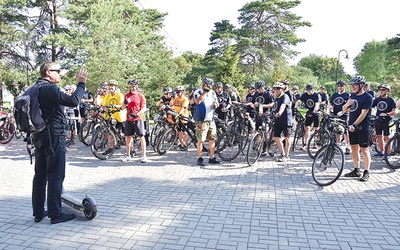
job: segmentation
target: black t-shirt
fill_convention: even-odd
[[[170,104],[172,97],[167,98],[164,96],[162,96],[161,99],[165,106],[166,105],[170,105]]]
[[[247,94],[246,97],[246,102],[249,103],[255,103],[255,100],[257,96],[255,94],[251,95],[252,94]],[[250,106],[246,106],[246,112],[251,113],[249,114],[253,113],[253,108]]]
[[[368,109],[369,110],[366,116],[363,120],[358,126],[361,126],[361,130],[365,131],[369,131],[370,121],[372,102],[373,104],[373,99],[371,95],[367,93],[365,93],[359,96],[353,93],[353,94],[349,97],[355,101],[349,108],[350,113],[349,116],[349,123],[350,125],[354,123],[360,115],[362,110],[364,109]]]
[[[304,105],[308,110],[309,112],[313,112],[314,108],[316,103],[320,103],[321,101],[321,97],[319,94],[319,93],[314,92],[314,93],[310,95],[306,92],[301,95],[300,99]]]
[[[391,112],[393,108],[396,108],[396,104],[393,98],[389,97],[386,98],[378,97],[373,100],[372,108],[377,107],[377,109],[376,116],[380,118],[382,120],[389,120],[392,118],[388,116],[380,116],[381,113],[387,113]]]
[[[222,108],[229,106],[227,105],[231,103],[231,99],[229,94],[225,92],[221,92],[220,94],[216,93],[217,98],[219,105],[216,109],[215,112],[220,115],[220,114],[224,113],[222,111]]]
[[[290,103],[290,98],[287,94],[283,94],[280,96],[275,98],[274,104],[272,108],[272,111],[276,114],[278,113],[282,104],[286,105],[284,112],[282,113],[280,117],[276,118],[274,126],[277,127],[288,127],[292,126],[292,112]]]
[[[330,99],[330,103],[333,108],[333,113],[335,116],[338,112],[342,111],[342,108],[347,101],[350,97],[350,93],[344,92],[340,94],[341,93],[335,92]]]

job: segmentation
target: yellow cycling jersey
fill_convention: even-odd
[[[102,102],[101,106],[116,105],[120,105],[123,103],[124,99],[124,95],[120,92],[116,92],[113,96],[110,92],[104,98]],[[122,110],[118,112],[116,112],[111,116],[119,122],[123,122],[126,121],[126,110]],[[106,113],[105,116],[102,116],[106,119],[108,119],[107,114]]]
[[[179,112],[183,109],[181,108],[185,108],[185,109],[182,114],[182,116],[188,117],[189,116],[188,105],[189,107],[189,102],[188,98],[184,96],[185,97],[177,98],[179,97],[174,98],[171,102],[171,106],[175,107],[174,108],[174,112],[178,113]]]

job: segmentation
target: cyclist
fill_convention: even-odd
[[[202,157],[203,146],[203,142],[208,139],[209,141],[209,150],[210,154],[209,163],[214,164],[218,164],[220,163],[216,158],[214,154],[215,150],[216,126],[214,120],[214,112],[216,107],[218,107],[218,102],[217,97],[215,93],[212,89],[214,82],[212,78],[208,77],[204,77],[202,80],[202,88],[196,91],[194,94],[196,105],[196,112],[194,116],[196,123],[197,152],[198,158],[197,163],[200,167],[205,165],[204,161]]]
[[[282,80],[281,83],[283,84],[284,88],[283,87],[283,92],[289,96],[291,104],[292,102],[293,104],[294,98],[290,90],[289,89],[289,81],[287,80]]]
[[[321,97],[320,109],[324,111],[326,111],[329,101],[329,97],[327,93],[326,92],[326,88],[325,86],[321,86],[320,88],[320,92],[319,93]]]
[[[226,92],[223,91],[223,85],[221,82],[217,82],[216,85],[215,90],[218,100],[219,106],[215,109],[215,113],[216,113],[218,118],[222,120],[226,121],[228,117],[228,113],[232,105],[230,95]]]
[[[85,91],[83,97],[80,102],[79,107],[79,111],[81,119],[80,122],[83,123],[88,112],[88,109],[84,106],[93,102],[93,96],[92,92],[85,87]]]
[[[100,106],[102,102],[104,99],[105,95],[107,95],[108,91],[108,84],[107,82],[103,82],[101,83],[100,84],[100,88],[97,89],[97,93],[95,97],[94,98],[94,102],[93,100],[94,105],[96,105]]]
[[[280,82],[278,82],[273,85],[273,89],[275,97],[274,103],[272,109],[275,115],[274,132],[273,136],[276,143],[281,154],[280,156],[274,160],[281,161],[286,161],[289,159],[290,145],[290,138],[292,123],[292,117],[290,97],[284,92],[285,86]],[[285,141],[285,148],[283,148],[283,144],[281,138],[281,134],[283,134]]]
[[[138,85],[139,83],[137,79],[128,80],[128,84],[130,91],[124,96],[124,100],[121,106],[121,110],[127,109],[126,123],[125,128],[126,148],[126,152],[125,156],[120,160],[124,162],[131,160],[135,153],[132,141],[132,137],[135,133],[138,137],[141,145],[142,153],[141,163],[147,163],[146,150],[146,143],[144,135],[146,134],[146,132],[142,116],[147,110],[146,105],[146,99],[143,94],[138,91]]]
[[[163,95],[159,101],[156,104],[157,107],[161,106],[160,109],[160,110],[169,109],[170,107],[170,105],[173,99],[172,98],[172,89],[169,87],[167,87],[163,89]]]
[[[118,82],[114,80],[110,80],[108,83],[108,94],[106,94],[101,104],[103,110],[106,110],[108,105],[109,106],[111,105],[114,106],[110,109],[113,110],[120,109],[122,104],[124,100],[124,96],[117,87],[118,86]],[[124,127],[123,122],[127,121],[126,120],[126,112],[120,111],[112,114],[112,118],[113,118],[117,121],[116,128],[121,128],[122,132],[124,132]],[[109,154],[112,150],[112,148],[114,143],[111,139],[110,142],[109,147],[104,153],[103,151],[103,155],[105,155]],[[112,119],[111,118],[104,115],[104,118],[108,119]],[[119,149],[120,145],[117,145],[117,149]]]
[[[382,133],[383,132],[385,142],[387,143],[389,139],[390,132],[389,123],[392,118],[396,112],[396,105],[394,99],[388,95],[391,89],[388,84],[380,84],[378,89],[379,89],[380,96],[373,100],[372,108],[377,107],[376,115],[375,124],[374,122],[377,139],[378,144],[381,151],[375,154],[374,156],[384,156],[384,144],[383,140]]]
[[[263,111],[264,113],[268,111],[268,109],[272,108],[274,103],[274,98],[268,90],[265,90],[265,82],[262,80],[260,80],[255,83],[255,87],[257,91],[255,94],[255,98],[259,97],[263,97],[263,105],[262,103]],[[262,120],[260,116],[256,116],[256,129],[258,129],[262,124]],[[250,106],[257,109],[259,104],[255,102],[256,103],[251,104]]]
[[[346,177],[361,177],[360,181],[368,181],[369,177],[369,170],[371,162],[371,158],[368,146],[368,141],[370,125],[370,118],[373,99],[371,95],[365,92],[364,87],[366,80],[364,76],[356,76],[348,83],[351,85],[353,93],[351,94],[350,98],[342,108],[343,112],[350,112],[349,117],[349,136],[352,154],[352,158],[354,165],[354,170],[345,174]],[[362,178],[359,168],[359,163],[360,159],[359,150],[363,154],[364,172]]]
[[[342,110],[343,105],[345,104],[350,97],[350,93],[346,92],[346,82],[342,80],[340,80],[336,83],[337,87],[337,92],[332,95],[329,102],[330,107],[329,110],[331,111],[333,115],[337,115],[341,119],[347,123],[348,121],[348,113],[343,113]],[[346,144],[345,149],[345,154],[350,154],[350,149],[349,138],[347,129],[346,128],[344,135],[344,140]],[[339,144],[340,140],[340,135],[338,135],[337,137],[337,141]]]
[[[178,117],[180,116],[187,117],[189,116],[188,105],[189,107],[189,102],[188,98],[184,95],[184,87],[182,86],[177,86],[174,91],[175,93],[175,98],[171,101],[171,106],[173,106],[174,112],[177,113],[175,119],[179,119]],[[177,128],[178,132],[179,142],[180,143],[179,148],[180,150],[185,151],[187,150],[188,135],[185,133],[184,135],[182,132],[183,128],[179,126]],[[185,123],[187,122],[182,122]]]
[[[255,93],[255,85],[253,84],[249,84],[248,86],[248,90],[246,95],[245,95],[243,99],[246,103],[246,115],[248,115],[252,118],[254,118],[254,110],[253,110],[256,96]]]
[[[305,121],[305,132],[304,137],[305,141],[305,145],[303,145],[302,150],[307,150],[307,145],[310,134],[311,126],[311,124],[313,124],[313,128],[315,131],[318,129],[319,125],[320,116],[318,112],[320,105],[321,100],[321,96],[318,93],[314,92],[314,85],[309,83],[306,87],[306,92],[302,94],[300,98],[296,103],[295,108],[297,109],[298,105],[299,107],[301,103],[304,103],[304,106],[308,109]]]
[[[370,83],[367,82],[367,84],[366,82],[364,88],[365,92],[366,92],[372,96],[374,100],[376,98],[376,94],[375,93],[372,89]]]
[[[189,90],[188,98],[189,100],[189,108],[188,108],[190,112],[190,115],[193,116],[195,112],[195,108],[196,106],[194,98],[194,93],[197,89],[197,87],[190,87]]]

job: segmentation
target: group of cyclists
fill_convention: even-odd
[[[371,162],[371,158],[368,148],[368,132],[370,128],[371,110],[376,107],[374,127],[380,152],[373,156],[384,156],[384,145],[389,139],[390,133],[389,122],[396,113],[396,101],[388,95],[391,89],[388,84],[379,84],[379,95],[375,96],[364,76],[356,76],[347,83],[341,79],[336,83],[337,91],[329,97],[325,87],[320,87],[319,93],[313,84],[307,84],[304,93],[300,93],[300,88],[296,85],[289,89],[290,81],[284,80],[274,83],[271,88],[267,86],[264,81],[260,80],[253,84],[248,85],[247,92],[241,97],[235,88],[221,82],[215,83],[209,76],[202,79],[202,87],[191,87],[186,91],[184,86],[170,87],[164,87],[162,96],[156,104],[159,110],[170,110],[174,112],[174,118],[169,115],[168,120],[172,122],[181,117],[194,117],[197,122],[195,114],[200,112],[199,93],[212,93],[211,100],[204,112],[211,115],[213,121],[214,117],[227,123],[234,118],[235,108],[239,105],[244,106],[245,116],[249,121],[249,131],[256,131],[260,129],[265,115],[272,114],[274,121],[273,138],[279,150],[275,160],[281,162],[290,160],[291,142],[290,136],[297,122],[295,118],[299,109],[306,109],[304,120],[305,129],[302,150],[306,150],[311,132],[318,130],[322,114],[327,113],[340,118],[348,124],[343,137],[345,145],[345,154],[352,154],[354,170],[344,176],[353,177],[361,177],[360,181],[367,181],[369,177],[369,169]],[[105,108],[112,104],[112,108],[121,109],[121,111],[115,113],[111,116],[117,120],[117,126],[122,126],[127,131],[125,121],[130,121],[126,143],[126,154],[121,161],[130,161],[135,154],[128,138],[135,132],[141,139],[146,132],[141,116],[147,110],[145,98],[139,89],[137,80],[129,80],[130,92],[124,95],[119,91],[117,82],[112,80],[107,83],[102,83],[95,96],[88,94],[83,102],[92,102]],[[178,126],[178,144],[175,149],[185,151],[188,147],[188,136],[184,129]],[[363,154],[364,172],[362,176],[359,165],[360,157],[359,152]],[[142,144],[142,162],[146,162],[145,142]],[[134,96],[141,103],[130,104],[130,96]],[[213,163],[220,163],[213,154],[208,162]],[[196,133],[196,137],[204,141],[210,137],[204,138]],[[347,84],[351,86],[351,91],[346,91]],[[204,83],[210,90],[204,92]],[[202,159],[198,161],[199,165],[205,165]],[[182,122],[179,126],[186,126],[188,122]],[[266,154],[264,146],[262,154]],[[338,137],[338,143],[343,139]],[[128,106],[128,112],[124,111]],[[210,134],[214,134],[212,128]],[[204,152],[204,148],[199,150]]]

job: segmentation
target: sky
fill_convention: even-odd
[[[346,72],[354,75],[353,60],[361,51],[365,43],[373,41],[382,41],[400,34],[400,16],[398,12],[400,8],[400,0],[302,0],[300,5],[291,10],[305,21],[312,23],[312,27],[304,27],[295,31],[298,37],[306,39],[306,41],[292,48],[301,53],[288,63],[295,64],[302,58],[313,54],[323,56],[338,58],[344,66]],[[163,32],[169,42],[169,46],[178,54],[187,51],[203,54],[210,49],[209,42],[210,33],[214,28],[214,23],[225,19],[230,20],[233,25],[238,26],[239,9],[251,1],[245,0],[204,0],[200,1],[186,0],[140,0],[135,3],[142,8],[153,8],[168,14],[165,18]],[[345,59],[345,51],[338,53],[343,49],[347,51],[349,59]]]

